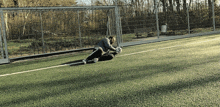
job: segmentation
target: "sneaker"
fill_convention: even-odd
[[[94,63],[98,62],[98,58],[95,58],[93,59]]]
[[[85,58],[84,60],[81,61],[85,64],[87,63],[87,62]]]

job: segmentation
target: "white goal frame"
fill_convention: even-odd
[[[7,63],[9,63],[10,62],[8,54],[7,44],[6,37],[6,33],[4,20],[3,11],[4,10],[0,9],[1,22],[0,31],[0,55],[1,53],[0,57],[1,55],[0,60],[0,64]]]
[[[37,10],[41,11],[50,10],[79,10],[77,11],[84,10],[90,10],[109,9],[113,9],[115,12],[115,18],[114,16],[115,21],[116,22],[114,22],[116,26],[115,27],[116,32],[117,46],[120,46],[121,40],[121,36],[120,19],[119,10],[118,6],[71,6],[67,7],[24,7],[8,8],[0,8],[0,10],[1,22],[2,26],[0,26],[2,30],[2,32],[0,32],[0,38],[3,38],[3,41],[0,41],[0,50],[0,54],[4,55],[1,60],[1,57],[0,60],[0,64],[5,63],[9,63],[10,61],[7,48],[7,42],[6,37],[7,37],[5,25],[4,13],[6,12],[15,11],[20,11]],[[1,45],[3,42],[5,47],[3,49],[3,44],[1,47]]]

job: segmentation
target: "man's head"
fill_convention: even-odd
[[[110,36],[109,38],[110,40],[110,44],[114,44],[115,41],[116,43],[116,38],[114,36]]]

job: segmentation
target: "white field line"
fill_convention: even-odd
[[[154,51],[159,50],[171,48],[178,47],[186,45],[190,45],[195,44],[207,42],[216,40],[220,40],[218,39],[214,38],[216,39],[206,40],[208,41],[196,42],[190,43],[182,45],[177,45],[169,47],[166,47],[155,49],[144,51],[137,52],[128,54],[126,54],[118,56],[119,57],[133,55],[143,53]],[[69,64],[64,64],[66,65],[61,65],[48,67],[36,69],[24,71],[13,73],[0,75],[0,77],[2,77],[7,76],[20,74],[25,73],[38,71],[43,70],[55,68],[67,66],[71,65]]]
[[[0,75],[0,77],[8,76],[13,75],[25,73],[37,71],[49,69],[54,68],[62,67],[65,66],[69,66],[67,65],[60,65],[56,66],[46,67],[44,68],[36,69],[24,71],[13,73]]]
[[[133,55],[143,53],[149,52],[152,51],[160,50],[165,49],[176,47],[178,47],[182,45],[177,45],[175,46],[167,47],[155,49],[144,51],[137,52],[129,54],[126,54],[118,56],[119,57]]]

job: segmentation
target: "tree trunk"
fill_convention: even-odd
[[[187,11],[186,4],[187,6],[186,1],[187,0],[183,0],[183,10],[185,14]]]
[[[148,14],[150,11],[150,0],[147,1],[148,5]]]
[[[18,0],[13,0],[15,8],[16,7],[18,7]]]
[[[209,14],[209,23],[212,23],[212,0],[208,0],[208,4]]]
[[[176,0],[177,7],[176,8],[177,12],[180,13],[180,1],[178,0]]]
[[[154,0],[154,12],[156,9],[156,4],[157,0]]]
[[[166,0],[161,0],[163,7],[163,12],[166,12]]]
[[[173,11],[173,4],[172,0],[169,0],[169,5],[170,3],[169,9],[172,13]]]
[[[161,0],[163,7],[163,12],[165,15],[165,23],[167,23],[167,17],[166,4],[166,0]]]
[[[7,39],[11,38],[9,37],[9,33],[8,20],[8,13],[5,13],[4,17],[5,21],[4,19],[5,23],[5,27],[6,33],[7,37],[6,35]]]

